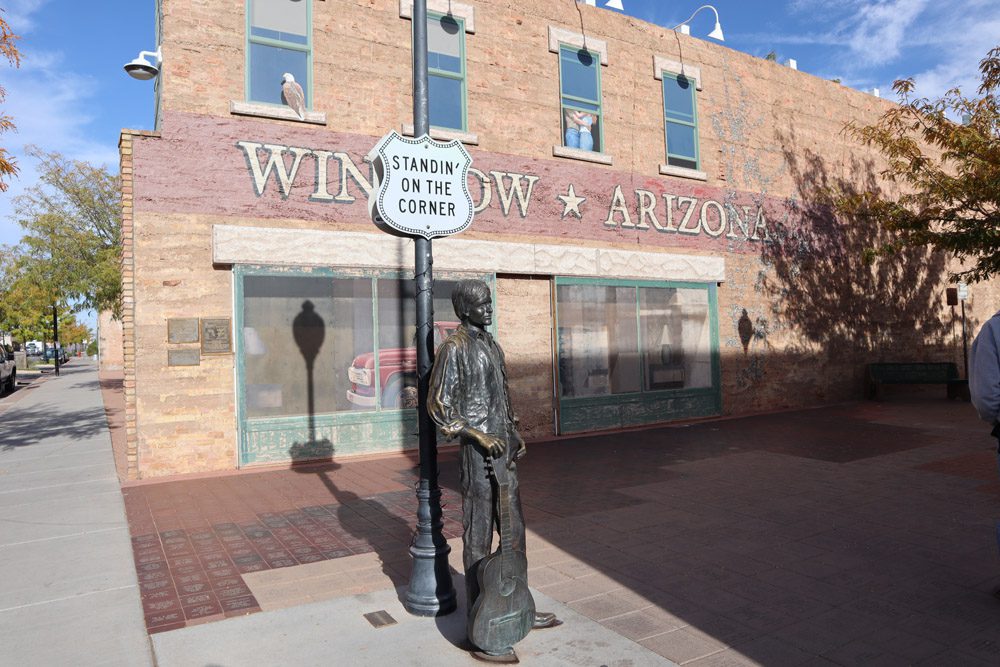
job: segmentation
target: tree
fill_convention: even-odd
[[[15,217],[26,233],[22,240],[27,255],[37,262],[51,261],[53,266],[36,269],[47,276],[48,284],[59,293],[59,298],[74,304],[76,309],[112,310],[116,317],[120,315],[121,280],[119,263],[121,220],[118,178],[102,168],[80,161],[70,160],[58,153],[47,153],[35,147],[28,147],[27,154],[39,160],[39,181],[14,199]]]
[[[839,210],[894,232],[893,239],[869,253],[890,254],[906,246],[928,246],[962,259],[966,267],[955,276],[968,281],[984,280],[1000,271],[1000,107],[997,96],[1000,91],[1000,45],[989,52],[979,65],[981,80],[977,97],[965,97],[955,87],[936,100],[913,97],[913,79],[895,81],[894,87],[900,104],[885,112],[873,125],[849,124],[846,129],[847,134],[881,153],[887,164],[880,174],[896,187],[901,194],[862,193],[841,197],[837,202]]]
[[[0,15],[0,54],[14,67],[20,67],[20,54],[15,42],[20,38],[12,32],[9,25],[4,18]],[[5,148],[0,147],[0,192],[6,191],[8,187],[7,179],[16,175],[18,170],[15,161]],[[0,134],[15,129],[12,118],[6,114],[0,113]],[[6,99],[6,90],[0,85],[0,104]]]

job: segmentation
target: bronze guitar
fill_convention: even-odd
[[[507,466],[503,463],[496,465],[487,457],[487,465],[495,483],[497,498],[500,544],[498,550],[483,559],[478,570],[480,593],[473,606],[468,627],[469,638],[473,644],[486,653],[501,654],[525,637],[531,629],[535,613],[535,604],[527,585],[527,562],[523,549],[514,549],[511,542],[509,479]]]

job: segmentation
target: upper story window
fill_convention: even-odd
[[[281,95],[284,73],[290,73],[303,88],[307,108],[312,106],[311,27],[311,0],[248,0],[247,51],[247,101],[281,105],[283,101]]]
[[[697,111],[695,92],[695,81],[683,74],[663,72],[662,78],[665,124],[665,133],[667,165],[696,170],[700,169]]]
[[[430,126],[449,129],[463,132],[467,131],[465,40],[465,20],[450,14],[442,15],[428,12],[428,85]]]
[[[581,47],[562,44],[559,48],[560,60],[560,85],[563,139],[565,147],[587,151],[602,152],[603,147],[600,66],[600,54]]]

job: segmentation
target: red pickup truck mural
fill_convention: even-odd
[[[404,348],[381,348],[378,353],[378,374],[382,408],[417,408],[416,346]],[[350,388],[347,392],[347,400],[360,408],[376,408],[375,367],[375,353],[369,352],[356,356],[348,370]],[[435,349],[458,328],[460,322],[434,322],[434,345]]]

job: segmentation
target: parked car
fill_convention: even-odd
[[[44,355],[44,361],[54,361],[58,355],[59,364],[65,364],[68,360],[66,352],[64,348],[52,349],[54,348],[46,348]]]
[[[13,349],[3,344],[0,344],[0,395],[13,392],[16,385],[16,368]]]
[[[413,408],[417,407],[416,346],[405,348],[383,348],[378,351],[378,363],[379,385],[381,391],[381,407],[386,408]],[[347,394],[348,401],[359,407],[374,408],[376,404],[375,383],[375,353],[369,352],[357,356],[348,369],[348,377],[351,384]],[[434,341],[436,348],[458,328],[460,322],[435,322]]]

